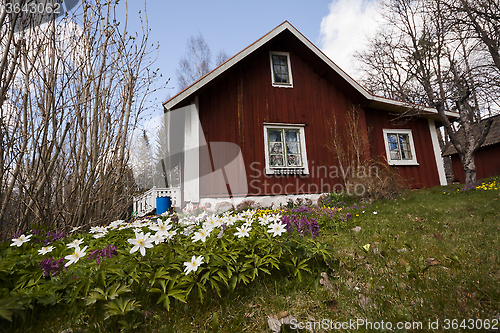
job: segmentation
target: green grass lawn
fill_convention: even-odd
[[[326,325],[346,325],[342,332],[422,332],[459,331],[468,332],[487,331],[483,327],[496,327],[500,332],[500,236],[500,191],[494,189],[457,192],[458,185],[413,191],[393,201],[380,201],[352,211],[352,218],[344,229],[321,227],[319,239],[330,245],[334,259],[311,267],[311,273],[302,273],[302,279],[280,272],[270,275],[263,274],[247,285],[239,284],[233,292],[223,291],[221,296],[209,290],[203,303],[192,293],[185,304],[175,300],[167,312],[163,306],[142,299],[141,311],[132,319],[139,326],[129,331],[136,332],[271,332],[268,325],[268,315],[278,319],[292,315],[298,328],[299,323],[315,332],[327,332]],[[0,332],[104,332],[110,329],[99,317],[91,307],[62,315],[57,307],[36,309],[27,312],[24,320],[16,319],[0,327]],[[405,323],[407,328],[397,329],[397,322]],[[352,322],[360,325],[353,329]],[[385,329],[390,323],[392,330]]]

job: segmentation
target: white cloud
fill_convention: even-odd
[[[366,39],[377,30],[377,28],[382,20],[380,2],[376,0],[333,0],[329,7],[330,13],[322,19],[320,30],[320,43],[322,51],[343,70],[355,79],[359,77],[353,56],[356,51],[360,51],[366,45]]]

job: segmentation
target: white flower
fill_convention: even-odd
[[[106,232],[100,232],[102,233],[98,233],[93,236],[95,239],[98,239],[103,237],[108,233]]]
[[[210,234],[211,230],[208,230],[204,228],[203,228],[196,232],[195,232],[192,238],[192,241],[195,242],[199,240],[200,240],[204,243],[206,240],[206,239]]]
[[[22,246],[22,244],[29,241],[32,236],[32,235],[25,236],[23,233],[20,237],[12,239],[13,243],[9,246],[18,246],[18,247]]]
[[[74,247],[74,251],[73,254],[64,257],[69,261],[65,264],[65,267],[67,267],[72,264],[78,262],[78,260],[86,254],[85,251],[87,248],[87,246],[85,246],[82,250],[78,245]]]
[[[212,215],[213,216],[209,216],[203,225],[203,228],[209,231],[221,226],[222,225],[222,221],[216,216]]]
[[[379,214],[375,211],[372,213],[375,215]]]
[[[272,217],[268,215],[263,215],[263,216],[258,218],[259,222],[259,224],[264,226],[269,224],[269,223],[273,221],[273,217]]]
[[[122,225],[126,221],[122,220],[118,220],[111,222],[109,225],[110,228],[114,229]]]
[[[152,248],[153,246],[152,241],[153,243],[154,239],[150,238],[150,233],[145,234],[145,235],[141,232],[135,234],[136,238],[134,239],[128,239],[127,241],[133,245],[134,245],[130,251],[131,254],[137,251],[138,250],[140,250],[141,255],[144,256],[146,252],[145,248]]]
[[[224,219],[224,221],[227,226],[231,226],[232,225],[237,221],[237,217],[235,216],[228,216],[228,217]]]
[[[240,226],[242,227],[237,227],[235,228],[239,231],[233,234],[239,238],[245,237],[249,237],[249,232],[252,228],[248,226],[244,225]]]
[[[168,219],[166,222],[164,222],[160,219],[158,219],[156,224],[149,226],[149,230],[150,229],[154,231],[158,231],[156,232],[160,234],[158,235],[165,235],[169,232],[167,231],[172,228],[172,225],[168,223]]]
[[[185,267],[186,266],[184,270],[186,275],[190,273],[192,270],[193,272],[197,271],[198,267],[203,263],[204,257],[202,256],[195,257],[194,254],[191,259],[192,260],[188,262],[184,262]]]
[[[285,225],[280,222],[276,222],[268,226],[268,233],[273,233],[273,237],[280,236],[281,236],[282,233],[286,232]]]
[[[281,222],[281,218],[282,218],[281,214],[277,213],[276,215],[272,216],[272,221],[277,222]]]
[[[45,246],[47,247],[43,247],[37,252],[41,255],[44,255],[50,252],[54,249],[54,246]]]
[[[156,246],[157,245],[161,243],[165,240],[165,234],[163,232],[159,231],[152,237],[152,238]]]
[[[169,230],[165,236],[166,239],[168,240],[172,238],[173,238],[173,236],[177,234],[177,231],[175,230]]]
[[[244,211],[243,214],[246,218],[250,219],[253,218],[254,214],[255,214],[255,210],[249,210],[251,209]]]
[[[73,248],[71,247],[75,248],[80,246],[83,242],[83,238],[81,239],[76,239],[70,243],[66,244],[68,248]]]
[[[80,229],[82,227],[80,226],[72,228],[73,229],[69,232],[72,233]]]
[[[100,233],[107,232],[106,227],[98,226],[94,226],[96,227],[91,227],[89,233]]]

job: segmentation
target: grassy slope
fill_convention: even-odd
[[[328,319],[342,322],[361,318],[374,322],[421,321],[426,329],[429,321],[449,319],[492,319],[499,316],[500,308],[500,240],[500,191],[474,191],[444,196],[442,187],[413,192],[397,201],[378,201],[352,220],[353,226],[361,227],[359,234],[349,229],[338,233],[323,230],[321,237],[330,243],[338,259],[325,269],[333,288],[327,291],[321,283],[319,272],[303,277],[302,281],[282,276],[267,277],[220,298],[210,296],[200,305],[195,297],[186,304],[176,303],[169,313],[156,306],[144,312],[140,321],[144,323],[138,331],[153,332],[269,332],[266,316],[291,314],[300,321]],[[71,325],[74,331],[99,331],[99,323],[93,322],[92,315],[84,314],[70,321],[52,312],[43,323],[34,319],[29,327],[24,327],[22,331],[60,331]],[[368,252],[360,247],[370,244]]]

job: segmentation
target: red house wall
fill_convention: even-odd
[[[339,87],[324,78],[297,54],[277,43],[263,48],[236,65],[225,75],[213,84],[201,91],[198,99],[200,122],[207,142],[232,142],[240,147],[244,160],[245,170],[235,170],[235,175],[225,175],[229,178],[237,178],[243,184],[248,184],[248,194],[239,185],[232,195],[268,195],[318,193],[339,190],[342,182],[333,169],[337,164],[334,155],[326,146],[330,136],[329,123],[336,117],[340,129],[345,128],[345,114],[352,106],[364,103],[362,96],[347,97],[349,87]],[[265,175],[265,164],[264,123],[307,124],[304,128],[306,146],[310,175],[298,176],[289,175],[285,176]],[[411,181],[413,187],[427,187],[439,185],[439,180],[431,142],[427,119],[420,119],[411,124],[419,166],[397,167],[399,172]],[[390,116],[385,112],[370,109],[365,112],[360,110],[362,124],[366,124],[373,129],[365,140],[370,142],[370,150],[366,149],[366,154],[385,155],[382,128],[400,128],[390,122]],[[273,87],[271,81],[271,73],[269,55],[269,50],[290,52],[293,88]],[[218,197],[228,193],[228,188],[220,178],[222,174],[203,177],[200,181],[200,197]],[[209,158],[209,151],[203,151],[200,161],[210,161],[210,163],[200,163],[200,174],[205,175],[218,168],[214,165],[215,157]],[[409,128],[407,124],[401,128]]]
[[[476,152],[474,162],[475,160],[477,179],[481,179],[486,178],[491,176],[500,175],[500,144],[490,145],[492,146],[483,147]],[[457,153],[452,156],[452,161],[454,176],[454,181],[457,181],[461,183],[465,183],[465,176],[460,158]]]
[[[318,166],[328,167],[335,165],[334,155],[325,147],[330,134],[326,120],[332,120],[335,112],[337,120],[340,124],[344,123],[346,111],[353,105],[353,101],[329,82],[321,77],[300,57],[289,50],[290,55],[293,83],[293,88],[273,87],[271,81],[269,50],[280,51],[280,46],[274,46],[260,51],[249,59],[239,64],[227,75],[200,95],[198,99],[201,125],[207,142],[233,142],[241,147],[246,169],[246,179],[241,178],[241,182],[247,182],[249,195],[261,195],[303,193],[315,193],[333,190],[334,185],[340,183],[340,178],[329,178],[330,172],[326,175],[323,167],[318,177]],[[306,124],[304,129],[310,176],[275,176],[265,175],[264,130],[263,126],[265,122],[277,123]],[[217,176],[211,176],[200,182],[200,196],[218,196],[228,192],[226,186],[216,186],[221,183]],[[202,164],[199,171],[206,175],[211,169],[210,165]],[[247,193],[231,193],[235,195]]]
[[[369,139],[371,156],[380,160],[386,160],[387,158],[383,133],[383,129],[388,129],[392,128],[399,129],[411,129],[414,142],[415,150],[418,166],[390,166],[396,169],[404,178],[408,180],[412,188],[416,188],[431,187],[440,185],[439,177],[433,149],[428,120],[425,118],[414,118],[403,123],[402,120],[395,121],[389,113],[374,109],[367,109],[365,113],[369,130]]]

